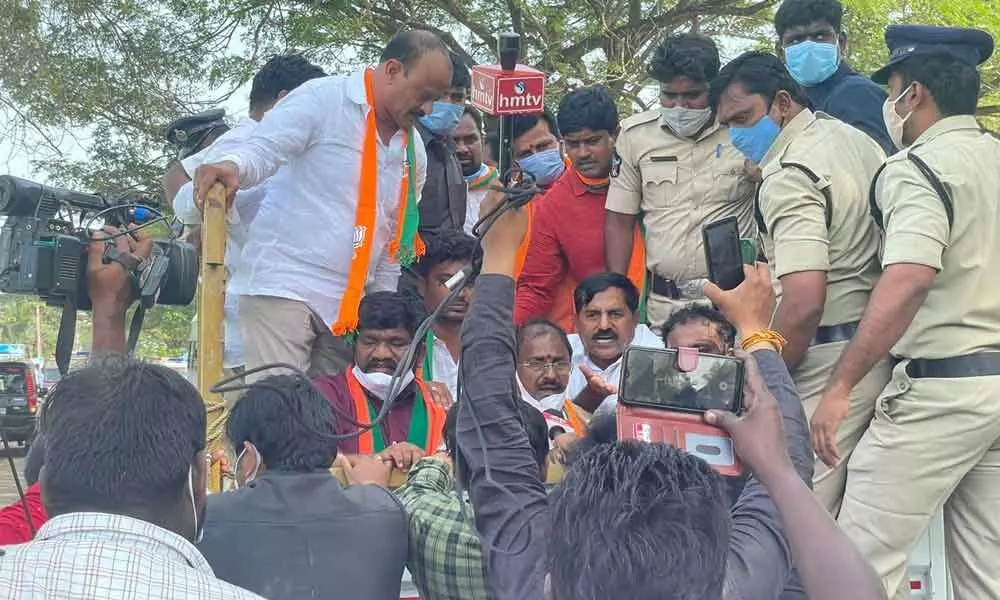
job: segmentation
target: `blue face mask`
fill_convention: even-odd
[[[527,156],[517,161],[523,171],[529,174],[533,177],[536,184],[542,186],[547,186],[554,182],[563,172],[565,168],[565,164],[561,152],[557,147]]]
[[[759,165],[770,148],[780,133],[780,128],[768,115],[764,115],[757,123],[749,127],[729,127],[730,138],[734,146],[749,159]]]
[[[839,64],[839,53],[837,44],[821,43],[810,41],[804,41],[784,49],[785,60],[788,71],[797,82],[805,86],[814,86],[828,79],[837,71]]]
[[[464,106],[460,104],[454,104],[437,101],[433,103],[433,110],[431,114],[420,117],[419,121],[425,127],[432,132],[438,135],[450,135],[458,125],[464,113]]]

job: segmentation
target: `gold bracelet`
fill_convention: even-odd
[[[788,341],[778,332],[770,329],[765,329],[753,333],[745,337],[741,342],[741,348],[745,350],[759,343],[767,343],[773,346],[780,355]]]

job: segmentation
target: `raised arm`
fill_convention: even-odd
[[[457,441],[464,467],[469,476],[469,491],[487,565],[490,585],[497,600],[537,600],[543,597],[546,564],[547,502],[545,489],[519,411],[519,393],[515,383],[515,343],[512,317],[516,255],[527,226],[526,214],[519,210],[501,218],[485,237],[483,267],[476,283],[474,299],[462,329],[461,396],[458,404]],[[500,195],[492,194],[484,203],[483,214],[497,204]]]

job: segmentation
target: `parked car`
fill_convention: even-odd
[[[41,392],[35,380],[34,369],[30,363],[17,361],[0,362],[0,430],[10,444],[17,444],[27,447],[34,439]]]

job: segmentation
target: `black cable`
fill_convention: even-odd
[[[478,271],[478,265],[465,268],[453,280],[448,294],[435,309],[418,327],[406,352],[397,365],[389,385],[389,390],[376,416],[368,423],[363,423],[341,414],[350,424],[359,428],[356,432],[333,435],[337,439],[348,439],[357,437],[370,430],[381,425],[402,392],[402,383],[405,373],[413,369],[418,349],[422,343],[428,330],[442,313],[458,296],[466,285],[473,280]],[[542,190],[536,186],[530,175],[524,174],[520,183],[512,187],[499,188],[498,190],[506,195],[505,201],[500,204],[477,222],[473,229],[477,239],[474,255],[481,249],[482,237],[504,213],[510,210],[524,206]],[[255,384],[246,384],[226,385],[248,375],[272,369],[286,369],[309,379],[301,369],[286,363],[270,363],[224,378],[209,389],[213,393],[232,392],[247,389]]]

